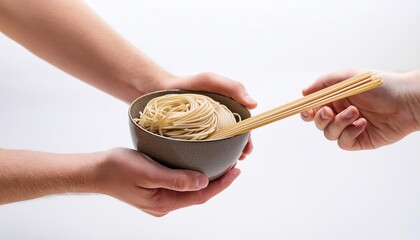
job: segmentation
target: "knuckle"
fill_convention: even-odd
[[[161,216],[166,215],[171,210],[169,206],[166,202],[162,201],[158,201],[160,202],[155,202],[154,201],[153,206],[150,210],[154,213]]]
[[[414,70],[410,72],[407,73],[409,74],[413,74],[411,75],[415,76],[415,78],[420,78],[420,70]]]
[[[211,72],[204,72],[198,75],[201,76],[199,77],[206,79],[212,79],[217,77],[217,75],[215,73]]]
[[[168,210],[167,207],[163,205],[158,205],[160,206],[157,206],[154,210],[155,213],[161,216],[162,216],[168,213],[169,212],[169,208]]]
[[[143,211],[155,217],[162,217],[168,214],[172,209],[171,210],[171,205],[168,201],[168,197],[164,189],[157,188],[159,189],[150,189],[148,190],[146,195],[143,195],[143,199],[146,199],[141,201],[140,200],[137,204],[133,204],[134,206]]]
[[[244,85],[242,83],[235,81],[232,82],[233,87],[237,89],[244,88]]]
[[[168,214],[168,212],[164,213],[150,213],[151,215],[155,217],[160,218]]]
[[[340,148],[344,150],[350,150],[351,148],[351,146],[343,141],[341,141],[340,138],[337,142],[337,144],[339,147]]]
[[[186,180],[188,176],[185,174],[183,174],[178,177],[174,178],[169,181],[171,181],[170,185],[175,189],[181,190],[186,188]]]
[[[154,213],[155,214],[163,214],[168,212],[166,208],[167,206],[167,202],[166,204],[165,198],[162,193],[161,189],[154,189],[150,190],[149,200],[151,204],[147,210]]]
[[[319,130],[323,131],[325,130],[327,126],[320,118],[316,117],[314,120],[315,125]]]
[[[301,115],[300,116],[303,121],[308,122],[312,121],[313,119],[309,114],[309,112],[303,112],[299,114]]]
[[[356,75],[358,71],[356,68],[348,67],[349,68],[345,68],[343,72],[347,74],[348,75]]]
[[[362,70],[355,68],[345,68],[342,72],[342,73],[341,77],[344,78],[349,78],[357,75],[362,73]]]
[[[317,77],[315,81],[318,82],[322,82],[326,80],[324,79],[327,79],[331,77],[332,75],[332,73],[325,73],[327,74],[323,74]]]
[[[201,205],[206,203],[206,202],[210,199],[202,194],[201,193],[198,197],[197,195],[196,203],[197,205]]]
[[[324,131],[324,135],[326,139],[332,141],[336,140],[336,139],[331,132],[327,129],[325,130]]]
[[[320,131],[329,132],[328,128],[327,130],[328,124],[327,122],[326,124],[326,122],[319,119],[316,119],[315,121],[315,125]]]

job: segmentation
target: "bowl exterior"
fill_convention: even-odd
[[[172,139],[154,134],[136,125],[132,119],[139,116],[139,111],[142,111],[148,102],[152,99],[159,96],[172,93],[183,93],[185,91],[175,90],[169,91],[160,91],[145,95],[134,101],[129,110],[129,115],[130,128],[133,144],[137,150],[149,156],[153,159],[166,166],[171,168],[188,169],[199,171],[205,173],[211,181],[222,175],[235,164],[237,160],[241,155],[244,148],[248,141],[249,133],[246,133],[232,137],[223,139],[194,141]],[[203,92],[198,93],[204,94],[225,105],[233,112],[240,114],[242,119],[250,117],[249,111],[243,106],[231,99],[221,95]]]

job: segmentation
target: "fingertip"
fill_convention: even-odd
[[[323,107],[317,111],[314,117],[315,126],[320,130],[325,132],[324,133],[325,137],[330,140],[335,140],[336,136],[339,132],[336,128],[336,124],[332,126],[330,125],[334,120],[335,118],[334,113],[331,108],[330,108],[326,106]]]
[[[233,168],[226,174],[228,175],[227,178],[232,181],[236,179],[241,173],[241,170],[237,168]]]
[[[357,140],[361,133],[362,134],[365,129],[367,125],[367,120],[363,118],[360,118],[356,120],[344,130],[337,142],[339,147],[345,150],[360,150],[363,148]]]
[[[359,128],[365,128],[367,125],[367,120],[363,118],[358,118],[360,119],[355,120],[352,124],[354,127]]]
[[[252,153],[254,147],[253,146],[253,142],[251,137],[249,137],[248,141],[244,148],[240,157],[239,156],[239,160],[243,160],[247,157],[246,156]]]
[[[231,97],[249,109],[253,109],[257,107],[257,102],[253,99],[247,91],[246,87],[241,83],[237,81],[232,80],[225,78],[219,77],[219,82],[221,85],[220,89],[223,90],[219,92],[224,92],[224,95]]]
[[[243,84],[236,82],[232,81],[230,88],[226,89],[224,95],[228,96],[232,98],[249,109],[253,109],[257,107],[257,102],[250,96]]]
[[[221,192],[232,184],[235,179],[240,175],[241,171],[233,166],[232,168],[228,170],[225,174],[218,178],[212,181],[206,188],[200,191],[201,199],[203,199],[199,202],[204,202]]]
[[[245,106],[250,109],[252,109],[256,108],[257,104],[257,103],[249,94],[245,94],[244,99],[245,104],[246,102]]]
[[[220,181],[219,183],[225,187],[229,185],[239,176],[241,172],[240,169],[236,168],[237,167],[233,167],[227,171],[220,179],[216,179]]]
[[[302,120],[307,121],[307,122],[312,121],[314,115],[314,111],[311,109],[312,110],[305,111],[300,113]]]
[[[253,142],[251,137],[250,137],[242,152],[243,154],[248,155],[252,153],[254,147]]]
[[[301,92],[303,96],[305,96],[309,94],[309,87],[307,87],[303,89],[302,90]]]
[[[332,118],[333,116],[333,111],[328,107],[323,107],[320,111],[320,116],[322,120],[328,120]]]

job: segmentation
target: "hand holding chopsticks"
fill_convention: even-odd
[[[218,130],[209,137],[209,139],[214,139],[230,137],[244,133],[268,124],[285,118],[308,110],[317,107],[357,94],[370,90],[379,86],[383,83],[382,78],[370,72],[369,72],[353,77],[311,94],[299,99],[260,114],[224,128]]]

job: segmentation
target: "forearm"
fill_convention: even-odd
[[[171,77],[171,75],[162,69],[131,44],[123,38],[110,27],[85,4],[79,0],[2,0],[0,4],[0,30],[35,54],[70,74],[126,102],[130,102],[143,93],[156,89],[159,79]]]
[[[67,193],[73,193],[96,192],[96,170],[100,160],[101,153],[89,154],[57,154],[41,152],[14,150],[0,150],[0,204],[32,199],[54,194]]]

